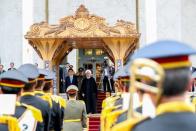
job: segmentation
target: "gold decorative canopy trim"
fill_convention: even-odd
[[[36,38],[93,38],[106,38],[111,37],[122,38],[127,37],[125,38],[134,37],[139,37],[139,35],[137,32],[135,24],[121,20],[118,20],[116,24],[113,26],[111,26],[107,23],[106,22],[105,18],[100,17],[92,14],[89,14],[89,12],[85,7],[84,5],[81,5],[76,11],[74,16],[69,16],[62,18],[59,20],[59,24],[55,25],[49,25],[48,23],[44,22],[37,23],[33,24],[30,28],[30,30],[25,36],[25,38],[29,39]]]

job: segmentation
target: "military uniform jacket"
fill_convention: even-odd
[[[0,131],[10,131],[8,129],[8,125],[6,124],[4,124],[0,123]]]
[[[185,112],[183,113],[169,113],[157,116],[156,118],[147,120],[137,125],[136,126],[133,131],[148,131],[146,130],[153,131],[192,131],[196,130],[196,115],[193,113]]]
[[[49,129],[50,117],[51,113],[50,115],[50,109],[49,104],[45,101],[38,97],[33,95],[34,94],[28,93],[30,94],[26,93],[25,95],[25,92],[23,96],[22,94],[20,101],[22,103],[26,103],[24,104],[30,105],[38,109],[42,112],[43,122],[44,123],[38,123],[38,128],[40,128],[36,130],[38,131],[48,131]]]
[[[0,131],[19,131],[22,129],[20,129],[18,121],[15,117],[11,116],[6,116],[2,115],[4,116],[0,116]]]
[[[52,130],[57,131],[61,131],[62,127],[62,115],[63,115],[60,104],[59,102],[54,100],[54,98],[53,100],[51,96],[52,104],[51,113],[51,117],[49,129]]]
[[[152,131],[195,131],[196,129],[196,116],[194,112],[194,108],[189,108],[188,104],[186,104],[182,102],[178,102],[176,103],[175,102],[171,103],[165,104],[163,108],[161,109],[162,113],[160,114],[158,113],[159,115],[153,119],[147,119],[147,120],[137,124],[133,130],[134,131],[147,131],[145,130]],[[159,112],[158,110],[157,112]]]
[[[37,125],[37,123],[42,121],[41,111],[40,111],[37,109],[33,107],[31,107],[27,105],[21,104],[18,101],[16,104],[15,114],[12,116],[18,119],[19,125],[22,131],[33,131],[38,130]]]
[[[75,100],[68,100],[67,103],[67,105],[64,112],[65,113],[64,118],[63,131],[82,131],[84,127],[85,128],[87,127],[86,122],[86,120],[87,116],[85,103],[83,101]],[[66,122],[67,120],[71,120],[67,122]],[[73,121],[75,120],[80,120],[78,121]]]

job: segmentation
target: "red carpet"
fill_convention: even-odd
[[[91,114],[93,115],[89,115],[88,120],[88,128],[89,130],[87,131],[99,131],[100,125],[100,114]]]
[[[100,129],[100,114],[91,114],[93,115],[89,115],[88,118],[88,131],[99,131]],[[102,109],[102,103],[104,99],[110,95],[109,93],[100,92],[98,93],[97,106],[97,112],[100,113]]]
[[[102,103],[104,99],[110,95],[109,93],[100,92],[98,93],[97,106],[97,112],[100,113],[101,113],[102,107]]]

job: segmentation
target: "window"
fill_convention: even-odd
[[[95,52],[96,55],[99,56],[104,54],[104,51],[101,49],[96,49]]]
[[[84,55],[85,55],[89,56],[93,54],[93,50],[91,49],[84,49]]]

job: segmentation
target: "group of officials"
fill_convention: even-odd
[[[5,72],[0,75],[0,95],[7,94],[16,95],[15,111],[14,114],[2,114],[0,111],[0,131],[59,131],[63,130],[66,131],[70,131],[81,130],[86,127],[86,108],[84,102],[76,100],[76,96],[78,91],[77,87],[73,85],[69,86],[66,91],[69,97],[69,101],[65,101],[61,96],[52,95],[53,79],[54,78],[53,73],[47,70],[43,69],[39,69],[35,66],[31,64],[24,64],[17,69],[11,70]]]
[[[123,97],[124,93],[120,92],[106,99],[103,104],[103,108],[101,116],[101,130],[104,131],[173,131],[194,131],[196,128],[196,121],[194,96],[190,96],[188,92],[192,86],[191,69],[190,71],[191,63],[188,56],[196,54],[196,50],[186,44],[176,41],[167,40],[163,40],[148,45],[140,49],[134,54],[133,54],[129,60],[129,67],[125,66],[122,70],[125,77],[128,72],[129,79],[128,80],[130,85],[129,88],[129,97]],[[119,89],[120,88],[119,83],[122,81],[116,80]],[[128,103],[128,107],[124,105]],[[194,79],[195,81],[196,74]]]
[[[93,77],[91,70],[86,70],[86,72],[83,68],[79,68],[77,73],[74,72],[73,67],[70,66],[68,62],[65,66],[65,68],[61,68],[60,73],[62,76],[61,75],[60,93],[65,93],[67,89],[70,85],[74,85],[77,87],[78,91],[78,93],[77,98],[80,100],[84,100],[86,105],[86,109],[88,114],[90,113],[93,114],[97,112],[96,110],[97,96],[98,91],[97,90],[97,85],[95,80]]]

